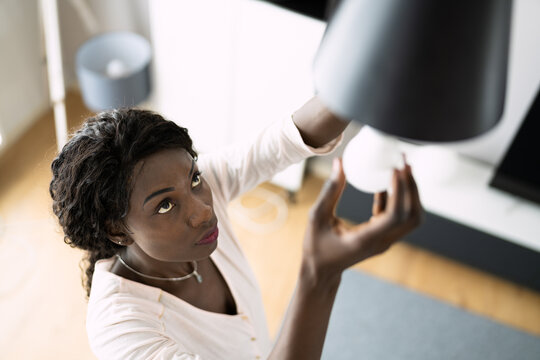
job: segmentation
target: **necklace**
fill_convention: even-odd
[[[169,281],[180,281],[188,279],[194,276],[198,283],[202,283],[203,280],[201,275],[197,271],[197,261],[190,261],[193,265],[194,270],[190,274],[180,277],[173,277],[169,278],[161,277],[157,277],[144,274],[136,270],[131,267],[123,260],[119,254],[116,254],[116,256],[121,263],[128,269],[133,272],[143,277],[156,280]]]

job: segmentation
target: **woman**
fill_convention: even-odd
[[[50,187],[54,210],[65,233],[65,242],[87,251],[86,288],[89,294],[87,325],[90,346],[100,359],[315,359],[320,357],[330,313],[343,270],[359,261],[381,252],[419,224],[421,207],[416,186],[409,167],[394,171],[391,196],[376,193],[372,217],[368,222],[349,228],[333,215],[345,182],[340,160],[335,160],[332,174],[311,211],[303,247],[303,258],[297,286],[280,332],[274,344],[270,343],[258,285],[232,231],[226,212],[227,202],[288,166],[309,156],[328,153],[339,143],[341,134],[348,123],[334,116],[315,96],[289,119],[269,126],[256,138],[240,146],[198,158],[186,130],[154,113],[131,109],[106,112],[89,119],[75,134],[52,163],[53,178]]]

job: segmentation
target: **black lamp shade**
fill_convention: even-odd
[[[389,134],[408,139],[427,141],[456,141],[476,136],[492,128],[500,119],[504,108],[512,1],[506,0],[343,0],[329,22],[314,63],[314,78],[316,91],[326,105],[336,113],[369,125]]]

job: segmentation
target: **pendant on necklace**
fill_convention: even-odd
[[[194,270],[194,272],[193,273],[198,283],[202,283],[203,280],[201,275],[196,271],[198,270]]]

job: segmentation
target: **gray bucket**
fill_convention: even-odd
[[[79,83],[85,104],[90,109],[94,111],[100,111],[114,108],[135,106],[146,98],[150,92],[150,81],[149,68],[151,60],[151,48],[149,42],[141,36],[130,32],[110,32],[92,38],[82,45],[79,49],[76,56],[76,66]]]

